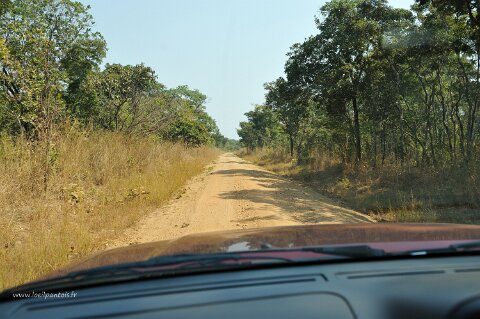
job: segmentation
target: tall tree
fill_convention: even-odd
[[[130,126],[134,125],[136,121],[142,99],[150,93],[156,86],[156,77],[155,73],[152,69],[141,64],[133,66],[129,65],[124,66],[119,64],[107,64],[105,68],[93,82],[96,87],[98,87],[103,113],[100,120],[104,128],[110,129],[118,131],[124,130],[128,130]]]
[[[384,33],[389,25],[390,20],[394,20],[400,18],[392,14],[392,9],[388,7],[386,0],[334,0],[321,7],[323,19],[317,19],[317,25],[320,32],[317,42],[321,42],[319,68],[322,72],[320,80],[329,83],[336,83],[334,87],[328,84],[328,91],[326,95],[333,96],[337,101],[342,99],[348,104],[341,106],[348,114],[352,113],[353,131],[356,161],[360,163],[362,156],[362,141],[360,116],[361,106],[359,99],[361,87],[365,79],[368,69],[372,63],[372,55],[381,45]]]
[[[286,134],[288,134],[290,155],[294,157],[294,151],[295,143],[298,137],[301,122],[305,114],[305,109],[303,108],[303,104],[299,103],[294,89],[286,79],[282,78],[278,78],[277,80],[270,83],[265,84],[266,94],[265,103],[275,112],[276,112]]]
[[[67,61],[75,61],[79,64],[91,59],[93,55],[74,48],[87,47],[92,43],[96,43],[94,63],[98,62],[104,53],[105,46],[100,35],[91,31],[93,21],[87,7],[78,2],[67,0],[12,0],[8,10],[0,19],[0,37],[7,50],[2,54],[0,62],[2,93],[8,101],[6,110],[16,122],[17,128],[27,133],[33,130],[40,132],[48,128],[53,118],[60,115],[63,111],[65,104],[61,96],[65,89],[65,83],[70,83],[76,77],[75,73],[78,69],[71,68],[72,63]]]
[[[263,105],[256,105],[254,110],[246,113],[247,121],[240,123],[240,127],[237,131],[240,137],[240,141],[243,145],[251,150],[264,147],[278,147],[282,145],[284,140],[284,133],[282,128],[280,125],[278,115],[270,107]]]
[[[439,17],[450,24],[452,35],[453,35],[451,45],[453,46],[458,58],[459,69],[462,76],[465,99],[468,106],[466,110],[466,128],[465,132],[466,146],[466,160],[470,161],[477,142],[478,120],[478,114],[480,111],[480,7],[480,1],[476,0],[417,0],[418,5],[417,11],[421,12],[429,19]],[[470,61],[465,64],[465,60]]]

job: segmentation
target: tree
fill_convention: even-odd
[[[164,134],[164,137],[174,142],[183,142],[188,146],[192,146],[196,147],[205,144],[212,144],[213,139],[207,127],[202,123],[198,121],[190,114],[182,114],[181,118],[177,118],[175,122],[173,122]]]
[[[476,147],[478,127],[478,113],[480,109],[480,18],[479,13],[480,5],[480,1],[476,0],[417,0],[418,6],[416,9],[425,16],[427,21],[432,19],[439,18],[448,23],[451,28],[452,40],[451,44],[457,56],[457,60],[459,69],[463,83],[463,88],[467,105],[466,114],[465,143],[466,153],[465,158],[467,162],[471,160],[473,152]]]
[[[141,64],[133,66],[129,65],[124,66],[119,64],[107,64],[105,68],[97,77],[92,80],[94,86],[98,88],[98,95],[102,105],[99,116],[99,121],[104,128],[119,131],[127,131],[136,124],[137,119],[142,101],[147,96],[156,88],[156,77],[155,73],[152,69]]]
[[[91,32],[92,18],[88,12],[88,8],[78,2],[67,0],[11,0],[8,7],[3,7],[0,17],[0,57],[1,113],[8,116],[2,116],[2,121],[6,123],[10,132],[23,134],[42,142],[43,164],[43,178],[44,190],[48,188],[49,171],[50,167],[49,160],[53,127],[65,117],[65,101],[62,96],[65,90],[65,84],[69,82],[69,73],[63,62],[72,54],[72,48],[80,43],[99,40],[101,35]],[[80,61],[89,57],[76,56]]]
[[[10,0],[0,0],[0,16],[3,16],[9,9],[10,11],[11,2]]]
[[[15,122],[11,124],[16,129],[29,134],[34,132],[44,134],[55,118],[62,115],[65,104],[61,96],[65,89],[65,83],[69,83],[74,76],[68,66],[67,60],[76,60],[78,64],[91,58],[90,54],[78,55],[73,48],[86,45],[91,42],[99,43],[99,50],[105,47],[100,44],[103,40],[99,34],[91,31],[93,21],[87,7],[77,2],[66,0],[12,0],[8,10],[0,19],[0,36],[3,40],[3,45],[7,50],[3,52],[0,60],[2,91],[3,98],[7,100],[6,111]]]
[[[439,166],[464,159],[468,162],[478,150],[478,139],[480,135],[480,122],[477,115],[480,104],[480,67],[477,45],[476,26],[476,1],[427,1],[428,5],[414,5],[411,10],[390,8],[385,1],[367,0],[333,0],[322,7],[321,16],[316,20],[319,33],[292,47],[285,65],[286,77],[267,84],[266,103],[277,115],[279,124],[288,135],[291,153],[296,147],[298,160],[322,152],[341,157],[347,164],[353,159],[357,164],[366,159],[375,167],[380,159],[382,165],[388,162],[406,164]],[[250,118],[241,125],[242,141],[252,147],[257,147],[255,119]]]
[[[184,140],[188,145],[212,144],[215,138],[220,140],[221,135],[215,122],[205,111],[206,96],[197,90],[190,90],[186,85],[170,91],[158,82],[154,70],[142,64],[132,65],[107,64],[102,71],[100,66],[106,53],[106,43],[100,34],[92,31],[94,22],[87,6],[72,0],[0,0],[0,130],[13,136],[21,135],[31,139],[33,151],[42,153],[43,180],[45,191],[48,186],[53,135],[57,131],[56,127],[70,118],[85,125],[92,124],[96,128],[119,131],[131,134],[163,136],[173,140]]]
[[[288,81],[283,78],[278,78],[276,81],[265,84],[266,94],[265,102],[267,106],[271,108],[274,112],[278,114],[278,118],[283,127],[283,128],[289,139],[289,146],[290,154],[293,158],[294,154],[295,143],[297,139],[301,122],[305,114],[305,109],[303,104],[299,102],[294,90]]]
[[[223,150],[228,151],[235,151],[240,149],[241,145],[239,141],[234,139],[227,138],[222,135],[221,135],[216,138],[216,144],[215,146]]]
[[[280,125],[278,116],[270,107],[263,105],[256,105],[254,110],[246,113],[247,121],[240,123],[240,127],[237,131],[240,138],[240,143],[244,146],[251,150],[264,147],[281,147],[284,140],[284,133],[282,128]]]
[[[99,35],[95,38],[89,39],[82,39],[73,44],[67,52],[66,56],[62,59],[61,63],[62,67],[68,75],[68,86],[65,93],[65,98],[69,112],[75,116],[83,116],[82,111],[85,111],[85,104],[82,104],[84,97],[92,93],[84,90],[86,88],[81,86],[90,80],[88,79],[95,77],[95,73],[99,73],[99,66],[106,54],[106,43]]]
[[[402,17],[392,14],[392,9],[387,6],[387,2],[383,0],[335,0],[324,5],[321,9],[323,20],[317,19],[317,26],[320,32],[317,41],[321,43],[319,54],[321,58],[318,62],[318,68],[322,75],[316,78],[321,82],[320,87],[324,89],[323,96],[334,98],[348,118],[351,110],[353,123],[352,127],[355,149],[355,158],[357,163],[361,161],[362,155],[362,140],[360,116],[361,104],[359,100],[361,87],[365,79],[368,69],[372,63],[372,55],[381,45],[385,30],[389,25],[390,20],[394,20]],[[332,83],[337,84],[332,87]]]
[[[198,90],[194,89],[190,89],[187,85],[182,85],[184,86],[179,86],[173,89],[168,90],[167,93],[172,96],[172,98],[180,99],[189,103],[190,106],[196,111],[205,111],[205,104],[207,101],[207,96],[202,93]]]

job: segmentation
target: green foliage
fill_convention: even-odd
[[[80,54],[80,50],[74,48],[89,46],[91,42],[97,43],[96,48],[101,51],[104,47],[101,36],[91,31],[93,21],[91,16],[88,12],[88,8],[77,2],[64,0],[13,0],[7,11],[0,17],[0,37],[4,43],[0,62],[2,86],[0,92],[3,102],[2,113],[6,113],[9,120],[8,126],[10,131],[20,131],[28,134],[40,132],[50,126],[52,121],[57,120],[64,114],[65,101],[62,96],[65,84],[75,81],[74,70],[71,61],[81,64],[90,59],[92,54]],[[104,52],[96,52],[101,57]]]
[[[100,103],[101,108],[98,120],[103,128],[118,131],[127,131],[135,124],[140,106],[143,100],[156,86],[156,78],[155,73],[152,68],[147,67],[142,64],[133,66],[129,65],[124,66],[119,64],[107,64],[104,70],[93,77],[91,87],[95,92]]]
[[[434,166],[467,164],[479,154],[480,124],[480,47],[478,1],[420,1],[409,10],[391,8],[385,0],[332,0],[323,6],[316,21],[319,33],[292,47],[285,65],[286,78],[280,78],[266,85],[266,104],[276,115],[276,120],[290,140],[283,145],[300,161],[319,155],[340,159],[345,163],[370,163],[373,167],[388,162],[401,165]],[[265,131],[272,123],[261,124],[254,116],[242,123],[239,133],[245,146],[252,148],[274,146],[271,142],[256,139],[257,134],[265,135]]]
[[[248,121],[240,123],[240,129],[238,129],[238,134],[240,137],[240,143],[244,146],[250,149],[260,148],[269,146],[272,147],[281,147],[281,146],[285,140],[285,134],[283,129],[279,122],[279,117],[270,107],[262,105],[256,105],[253,111],[245,113]]]
[[[149,136],[153,135],[195,146],[206,144],[226,145],[226,139],[221,135],[215,122],[206,112],[207,95],[186,86],[168,89],[157,81],[157,77],[153,69],[142,64],[132,65],[108,64],[101,68],[101,64],[106,54],[106,43],[100,34],[92,31],[94,22],[87,6],[73,0],[0,0],[0,131],[14,135],[23,134],[34,140],[45,142],[45,175],[48,175],[49,159],[51,153],[50,136],[54,126],[68,119],[105,130],[120,131],[130,134]]]
[[[186,114],[175,121],[167,130],[164,134],[164,137],[172,141],[178,142],[179,141],[184,143],[188,146],[199,146],[203,144],[212,144],[212,138],[208,131],[207,127],[200,122],[189,116]]]
[[[227,138],[223,136],[219,135],[215,140],[216,146],[221,149],[227,151],[237,151],[241,148],[241,144],[240,141],[233,139]]]
[[[9,10],[11,5],[11,1],[9,0],[0,0],[0,16],[3,16]]]
[[[197,90],[191,90],[188,86],[184,85],[173,89],[168,90],[168,94],[169,94],[174,98],[183,100],[187,101],[190,106],[196,111],[205,111],[205,104],[207,100],[207,96]]]
[[[206,96],[197,90],[193,90],[186,86],[180,86],[176,88],[164,91],[164,96],[172,105],[175,113],[175,117],[161,135],[166,138],[173,141],[180,141],[190,146],[198,146],[204,144],[214,145],[220,147],[225,138],[221,135],[216,123],[205,110],[206,108],[205,104],[207,100]]]

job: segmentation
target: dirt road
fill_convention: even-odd
[[[194,178],[186,187],[184,192],[165,206],[145,217],[133,228],[127,231],[125,235],[116,241],[112,246],[122,246],[134,243],[141,243],[176,238],[187,234],[222,230],[276,226],[321,223],[348,223],[369,222],[373,221],[369,217],[351,210],[337,206],[329,199],[295,182],[283,178],[248,162],[230,153],[222,154],[212,165],[207,168],[206,172]]]

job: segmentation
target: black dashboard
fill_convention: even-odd
[[[73,318],[77,319],[96,318],[122,318],[126,319],[173,318],[183,319],[202,318],[252,319],[257,318],[367,318],[397,319],[414,318],[480,318],[480,256],[464,256],[460,257],[422,258],[381,261],[340,263],[228,272],[157,279],[75,290],[75,298],[24,298],[0,303],[0,318]]]

